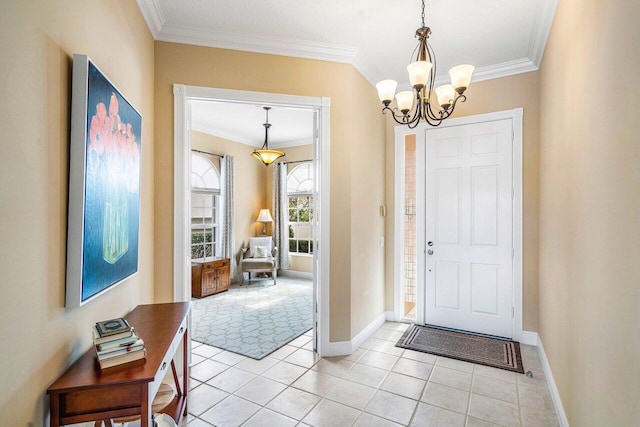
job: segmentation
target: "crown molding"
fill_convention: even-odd
[[[551,30],[558,3],[558,0],[545,0],[540,3],[534,22],[528,56],[538,69],[541,64],[546,46]]]
[[[223,131],[207,124],[193,123],[192,126],[192,130],[228,140],[234,142],[242,144],[254,148],[260,148],[264,141],[260,140],[251,142],[240,138],[236,135],[232,133]],[[310,135],[309,137],[275,142],[269,140],[269,146],[276,149],[313,144],[313,139]]]
[[[352,47],[282,38],[214,31],[200,28],[194,28],[165,24],[157,35],[156,40],[169,42],[182,43],[202,46],[259,53],[345,63],[353,63],[356,53],[356,49]]]
[[[157,37],[166,22],[161,8],[157,0],[137,0],[137,4],[142,14],[144,19],[154,38],[157,39]]]

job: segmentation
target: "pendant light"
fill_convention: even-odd
[[[251,156],[261,161],[264,165],[268,167],[272,163],[279,158],[285,156],[285,153],[281,151],[269,149],[268,144],[268,135],[269,129],[271,125],[268,121],[268,113],[271,107],[262,107],[266,112],[266,121],[263,125],[265,128],[265,139],[263,144],[260,149],[255,149],[251,154]]]

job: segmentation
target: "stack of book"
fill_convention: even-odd
[[[97,322],[93,328],[94,344],[100,366],[103,369],[145,358],[146,352],[143,340],[136,335],[134,328],[130,326],[124,318],[118,318],[105,321]]]

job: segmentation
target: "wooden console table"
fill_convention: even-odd
[[[190,307],[188,302],[176,303],[142,305],[138,306],[125,317],[129,324],[134,327],[138,336],[144,340],[147,353],[145,359],[101,370],[98,364],[95,351],[93,347],[82,356],[59,378],[46,390],[50,397],[50,423],[51,427],[90,421],[104,422],[107,426],[112,425],[111,419],[134,415],[141,415],[141,426],[152,426],[151,404],[170,366],[178,387],[177,395],[163,411],[173,417],[178,425],[187,412],[188,372],[187,366],[188,351],[187,315]],[[182,341],[183,346],[182,357],[182,384],[180,384],[173,359]]]

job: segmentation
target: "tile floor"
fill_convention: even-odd
[[[266,426],[270,427],[287,426],[370,426],[557,426],[556,416],[541,365],[535,347],[521,345],[525,371],[532,370],[533,378],[493,368],[398,348],[394,345],[408,325],[387,322],[351,355],[343,357],[319,358],[312,352],[310,332],[261,360],[254,360],[212,347],[194,342],[190,387],[188,427]]]

